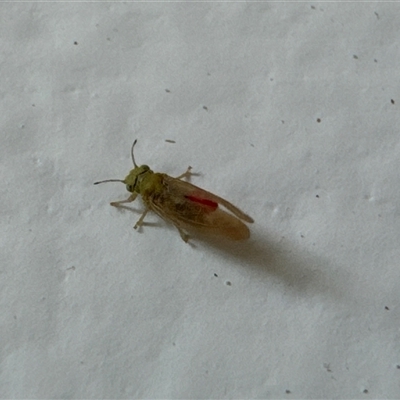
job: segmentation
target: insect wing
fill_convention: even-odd
[[[165,189],[164,195],[153,199],[152,203],[154,210],[165,219],[170,219],[173,223],[182,228],[187,229],[193,228],[206,234],[216,234],[224,236],[234,240],[241,240],[246,239],[250,236],[250,232],[248,228],[240,219],[249,222],[253,222],[253,219],[224,199],[187,182],[163,174],[163,182]],[[218,207],[220,204],[235,215],[231,215]]]
[[[221,205],[231,212],[239,218],[249,223],[253,223],[255,221],[253,219],[231,203],[224,199],[212,193],[198,187],[190,183],[165,175],[164,178],[165,183],[167,183],[170,191],[179,195],[179,193],[185,197],[198,202],[203,203],[206,205],[209,204],[211,206],[216,203]]]

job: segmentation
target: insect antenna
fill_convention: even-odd
[[[136,145],[137,141],[137,140],[136,138],[132,145],[131,150],[131,155],[133,163],[135,168],[138,167],[135,161],[134,156],[134,146]]]
[[[124,180],[114,179],[108,179],[110,180],[106,180],[95,182],[94,185],[96,185],[101,183],[110,182],[120,182],[125,183],[125,181]]]

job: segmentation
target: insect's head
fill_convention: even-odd
[[[143,178],[149,171],[152,172],[149,166],[145,165],[140,165],[142,166],[135,166],[135,168],[131,170],[127,176],[125,178],[123,182],[127,185],[126,186],[127,191],[140,193],[140,184]]]
[[[121,182],[125,184],[127,191],[131,192],[131,193],[135,192],[140,193],[140,184],[143,178],[148,172],[153,173],[148,165],[144,165],[138,166],[135,161],[134,156],[134,147],[138,141],[136,139],[133,143],[131,150],[131,155],[134,167],[125,178],[124,180],[116,179],[112,179],[96,182],[94,184],[98,184],[108,182]]]

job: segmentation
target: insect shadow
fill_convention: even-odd
[[[224,260],[227,264],[236,269],[247,269],[256,279],[268,281],[272,279],[288,288],[293,292],[306,292],[312,295],[320,293],[333,298],[344,300],[350,289],[346,289],[343,285],[344,279],[337,274],[335,269],[331,262],[308,252],[283,236],[278,239],[267,234],[253,231],[250,241],[232,241],[222,237],[205,235],[195,231],[190,236],[189,241],[185,244],[179,239],[177,244],[185,247],[189,245],[195,251],[209,252]],[[158,218],[155,222],[147,220],[137,231],[143,234],[151,234],[145,229],[155,227],[168,230],[175,234],[174,225]],[[138,207],[120,206],[120,211],[126,210],[135,214],[139,214],[143,211]]]
[[[207,247],[207,251],[221,257],[235,269],[242,268],[249,270],[256,279],[269,281],[273,279],[295,292],[306,292],[312,295],[322,293],[337,300],[344,300],[352,290],[343,286],[344,278],[337,275],[337,268],[328,260],[302,249],[296,244],[284,237],[278,239],[267,234],[253,231],[251,240],[242,242],[232,242],[220,237],[197,236],[195,243],[199,243],[197,247]]]

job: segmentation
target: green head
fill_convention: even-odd
[[[136,139],[133,143],[131,150],[131,155],[134,167],[125,178],[124,180],[116,179],[110,179],[102,181],[97,182],[93,183],[96,185],[101,183],[110,182],[121,182],[125,184],[127,191],[131,192],[131,193],[135,192],[140,193],[140,185],[144,177],[149,173],[153,173],[148,165],[144,165],[138,166],[135,161],[134,156],[134,147],[138,141]]]

